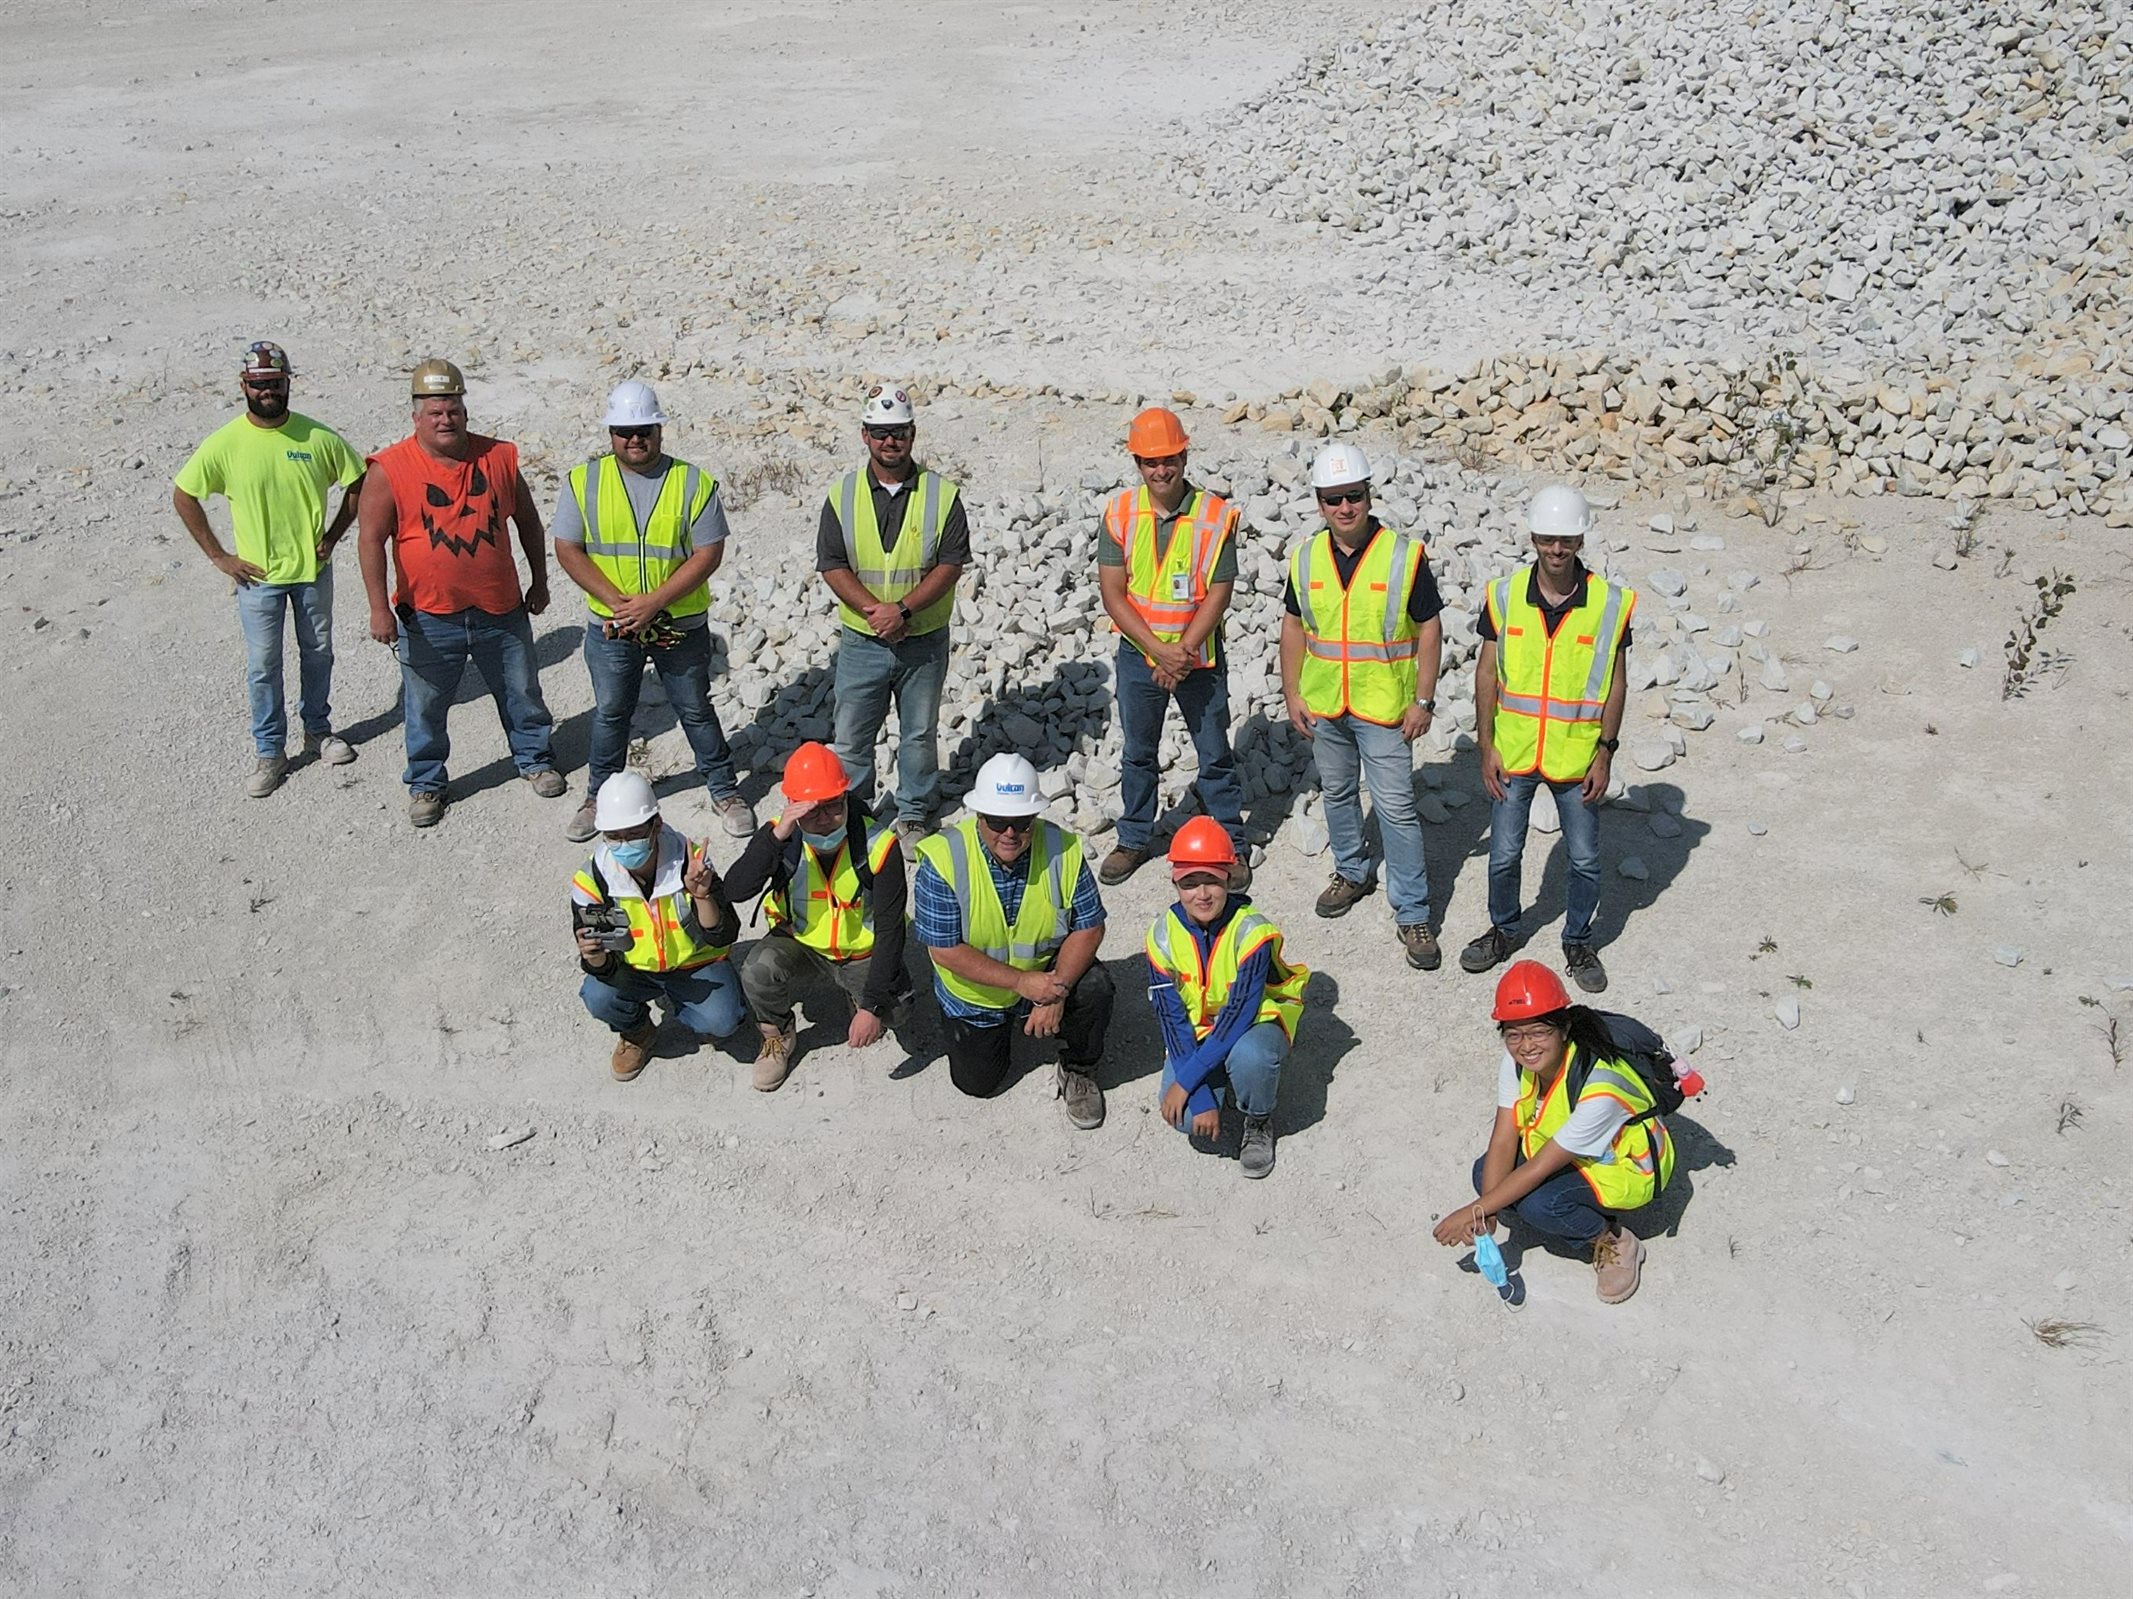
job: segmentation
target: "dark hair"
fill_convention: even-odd
[[[1614,1058],[1619,1051],[1598,1012],[1585,1005],[1571,1005],[1533,1019],[1565,1033],[1569,1047],[1575,1048],[1589,1062]]]

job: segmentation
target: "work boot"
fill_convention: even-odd
[[[657,1034],[657,1024],[649,1020],[639,1026],[619,1036],[611,1056],[611,1072],[616,1081],[627,1082],[637,1077],[649,1062]]]
[[[1350,882],[1336,872],[1316,900],[1314,910],[1319,917],[1329,919],[1340,917],[1369,894],[1372,886],[1369,882],[1357,883]]]
[[[1113,847],[1100,865],[1099,880],[1105,886],[1116,886],[1126,881],[1150,858],[1155,851],[1149,846],[1136,847],[1120,844]]]
[[[712,798],[711,810],[730,836],[745,839],[752,836],[758,825],[755,811],[739,793]]]
[[[1070,1121],[1078,1130],[1093,1130],[1101,1126],[1105,1118],[1106,1106],[1103,1092],[1092,1073],[1082,1068],[1061,1062],[1057,1069],[1057,1091]]]
[[[1480,974],[1505,961],[1512,952],[1511,939],[1505,934],[1493,926],[1465,946],[1460,958],[1461,968],[1469,973]]]
[[[442,819],[446,809],[446,796],[442,791],[414,790],[410,792],[409,818],[412,825],[418,828],[427,828],[435,825]]]
[[[1616,1223],[1594,1241],[1593,1252],[1598,1297],[1603,1303],[1618,1304],[1632,1296],[1639,1287],[1641,1264],[1645,1256],[1645,1247],[1638,1236]]]
[[[1604,993],[1609,985],[1605,967],[1590,944],[1564,944],[1563,953],[1565,968],[1581,990],[1591,994]]]
[[[1229,893],[1236,894],[1246,892],[1251,888],[1254,877],[1253,870],[1248,860],[1240,854],[1239,859],[1228,868],[1226,885]]]
[[[355,749],[345,739],[330,731],[320,734],[306,733],[303,742],[303,754],[315,757],[325,764],[340,766],[352,763],[357,757]]]
[[[246,781],[246,792],[249,798],[262,798],[271,795],[283,782],[288,764],[285,756],[259,756],[253,771]]]
[[[1242,1175],[1249,1179],[1262,1179],[1271,1173],[1275,1164],[1275,1142],[1271,1127],[1271,1116],[1245,1114],[1239,1160]]]
[[[916,860],[920,844],[938,830],[937,823],[929,819],[899,819],[893,826],[906,860]]]
[[[1441,949],[1436,935],[1427,924],[1407,924],[1397,928],[1397,937],[1405,948],[1408,965],[1418,970],[1436,971],[1441,963]]]
[[[536,795],[545,799],[561,797],[567,793],[567,785],[561,774],[552,769],[543,767],[522,774]]]
[[[594,838],[598,831],[595,819],[596,813],[596,801],[594,795],[588,794],[581,806],[576,810],[565,828],[565,837],[572,842],[585,842]]]
[[[754,1089],[764,1092],[772,1092],[779,1088],[786,1079],[792,1067],[792,1056],[796,1039],[796,1027],[789,1021],[783,1028],[763,1030],[759,1052],[754,1063],[752,1080]]]

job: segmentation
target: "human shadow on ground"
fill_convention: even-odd
[[[1685,796],[1675,783],[1629,783],[1623,796],[1605,805],[1600,818],[1601,891],[1591,939],[1602,947],[1618,939],[1632,913],[1650,910],[1686,869],[1690,856],[1711,831],[1710,824],[1685,814]],[[1561,836],[1529,830],[1526,863],[1543,841],[1548,849],[1539,890],[1521,921],[1520,946],[1553,926],[1558,934],[1566,906],[1568,864],[1567,849],[1556,848]],[[1625,878],[1619,869],[1625,860],[1641,861],[1645,876],[1640,879]]]
[[[1441,929],[1451,923],[1448,913],[1457,896],[1459,876],[1467,857],[1485,854],[1490,805],[1480,777],[1478,750],[1454,750],[1447,754],[1425,751],[1412,776],[1423,838],[1432,923]],[[1363,843],[1370,860],[1371,879],[1378,893],[1384,893],[1384,850],[1375,805],[1371,803],[1367,775],[1359,781],[1359,802],[1364,806]],[[1291,803],[1300,804],[1313,789],[1323,790],[1314,759],[1297,784]],[[1330,874],[1335,870],[1330,843],[1318,858]],[[1316,814],[1324,820],[1323,798]],[[1486,923],[1485,911],[1476,931]]]
[[[1318,1125],[1326,1116],[1330,1088],[1338,1067],[1356,1047],[1360,1039],[1340,1013],[1340,985],[1330,973],[1314,969],[1305,987],[1304,1006],[1294,1046],[1281,1074],[1275,1120],[1276,1134],[1286,1137]]]

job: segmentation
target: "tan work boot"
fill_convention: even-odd
[[[1118,886],[1132,876],[1155,852],[1152,846],[1135,847],[1122,845],[1115,845],[1101,863],[1098,873],[1099,881],[1105,886]]]
[[[1595,1239],[1593,1259],[1598,1297],[1605,1303],[1618,1304],[1632,1296],[1638,1288],[1645,1247],[1638,1236],[1617,1224]]]
[[[782,1029],[763,1029],[759,1052],[754,1063],[752,1080],[753,1086],[757,1091],[772,1092],[779,1088],[786,1079],[792,1067],[792,1056],[796,1038],[796,1028],[790,1022]]]
[[[649,1020],[638,1027],[619,1035],[611,1057],[611,1071],[616,1081],[625,1082],[635,1079],[649,1062],[657,1034],[657,1025]]]
[[[1107,1108],[1103,1092],[1091,1071],[1061,1062],[1057,1069],[1057,1090],[1071,1124],[1081,1130],[1092,1130],[1102,1126]]]

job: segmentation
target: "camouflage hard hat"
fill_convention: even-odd
[[[464,396],[466,389],[463,374],[453,362],[439,358],[432,358],[416,366],[411,376],[411,393],[414,398],[445,396]]]

